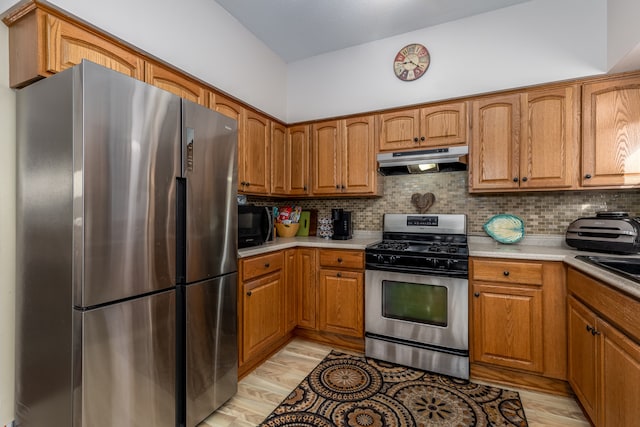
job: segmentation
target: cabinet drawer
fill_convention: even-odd
[[[336,267],[340,268],[363,269],[364,267],[364,252],[355,250],[354,251],[344,250],[333,250],[321,249],[319,252],[319,263],[321,267]]]
[[[472,280],[483,281],[513,283],[536,285],[542,285],[543,264],[539,263],[528,263],[498,260],[476,260],[472,260],[473,264]]]
[[[282,252],[276,252],[263,255],[260,255],[242,260],[242,280],[246,281],[281,269],[283,265],[283,257]]]

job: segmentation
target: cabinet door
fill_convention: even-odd
[[[582,185],[587,187],[600,186],[640,186],[640,120],[640,77],[627,78],[583,85]]]
[[[597,352],[596,341],[590,330],[596,325],[596,317],[592,312],[570,295],[568,301],[568,379],[572,388],[591,420],[596,420],[597,381],[596,376],[597,362]]]
[[[245,109],[238,103],[224,96],[210,92],[209,108],[210,108],[226,116],[237,120],[238,126],[238,149],[237,153],[238,161],[238,191],[241,192],[245,190],[244,163],[244,121]]]
[[[207,100],[207,95],[205,87],[193,81],[174,71],[155,63],[147,62],[145,66],[145,82],[170,92],[180,97],[201,105],[206,106]]]
[[[472,354],[475,361],[536,372],[543,372],[543,353],[542,290],[526,287],[515,287],[485,284],[473,284],[473,315],[474,329]]]
[[[283,291],[284,295],[284,320],[285,324],[284,328],[285,334],[291,331],[296,327],[297,319],[297,292],[298,288],[297,277],[297,249],[290,249],[285,251],[284,272],[284,287]]]
[[[443,147],[455,145],[463,145],[467,144],[467,110],[465,102],[460,102],[423,108],[420,111],[420,133],[421,146],[430,147]]]
[[[469,171],[470,190],[514,189],[519,187],[519,162],[518,158],[520,123],[520,100],[519,95],[509,95],[482,99],[472,102],[472,142],[470,146],[471,167]]]
[[[243,319],[242,323],[243,349],[243,361],[246,361],[259,354],[261,350],[283,335],[282,285],[281,270],[256,280],[244,283],[243,288]]]
[[[289,169],[290,161],[286,129],[285,127],[277,123],[272,122],[271,127],[271,194],[287,195],[290,184],[290,176]]]
[[[600,404],[598,408],[598,418],[597,425],[605,427],[630,426],[637,424],[640,419],[640,346],[603,320],[598,319],[596,326],[596,333],[600,340],[599,347],[600,360],[601,365],[598,378]]]
[[[316,249],[298,249],[296,268],[296,272],[298,308],[298,318],[297,323],[299,327],[313,329],[317,329],[317,304]]]
[[[374,116],[365,116],[361,117],[348,119],[344,121],[344,125],[341,166],[342,174],[342,182],[341,186],[344,193],[373,193],[376,189],[376,184],[375,180],[377,179],[376,164],[375,135]]]
[[[319,329],[322,331],[358,337],[363,337],[363,273],[354,271],[321,269],[319,275],[319,291],[320,297],[319,306],[320,322]]]
[[[312,194],[333,194],[340,193],[342,184],[341,177],[340,153],[342,133],[339,124],[339,120],[315,123],[312,128],[313,187]]]
[[[412,109],[393,112],[383,113],[378,116],[379,142],[379,151],[392,151],[405,150],[418,147],[420,142],[419,133],[420,135],[420,113],[419,109]]]
[[[270,121],[263,116],[247,110],[245,114],[244,121],[242,160],[241,166],[243,170],[244,184],[244,192],[251,194],[269,194],[270,188],[269,180],[270,178]]]
[[[144,60],[134,53],[90,32],[56,17],[46,14],[46,72],[56,73],[78,64],[85,59],[135,78],[142,81],[144,74]]]
[[[289,181],[288,194],[293,195],[308,195],[310,190],[309,181],[310,177],[309,168],[310,147],[309,140],[309,126],[305,125],[293,126],[287,129],[287,144],[289,156],[288,167],[287,171],[290,177]]]
[[[521,99],[522,113],[520,147],[519,153],[520,159],[519,177],[520,181],[520,188],[569,188],[577,186],[579,170],[578,164],[579,148],[579,99],[577,85],[564,88],[542,90],[523,93]]]

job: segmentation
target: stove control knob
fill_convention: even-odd
[[[379,263],[383,263],[384,261],[384,256],[382,254],[378,254],[376,258],[377,258],[377,262]]]
[[[430,265],[434,268],[437,268],[439,263],[437,259],[435,258],[433,258],[429,260]]]
[[[390,265],[391,264],[395,264],[397,260],[397,257],[395,255],[391,255],[389,258]]]

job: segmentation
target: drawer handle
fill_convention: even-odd
[[[586,328],[586,330],[592,334],[593,336],[600,335],[601,333],[601,332],[597,330],[593,327],[589,325],[587,325]]]
[[[475,292],[474,295],[474,297],[479,297],[480,295],[480,293],[479,292]]]
[[[264,264],[265,269],[266,268],[269,268],[270,266],[270,262],[269,264],[268,262]]]
[[[246,292],[247,297],[248,296],[251,296],[253,294],[251,293],[253,292],[250,291]]]
[[[339,278],[343,276],[342,275],[339,271],[337,274],[337,278],[338,276]]]
[[[505,271],[503,272],[504,276],[509,276],[510,272],[509,274],[509,271]]]
[[[343,259],[340,257],[338,257],[337,260],[338,263],[342,263]]]

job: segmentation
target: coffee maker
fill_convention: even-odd
[[[351,212],[340,209],[332,209],[333,234],[332,239],[337,240],[346,240],[352,238],[352,223]]]

